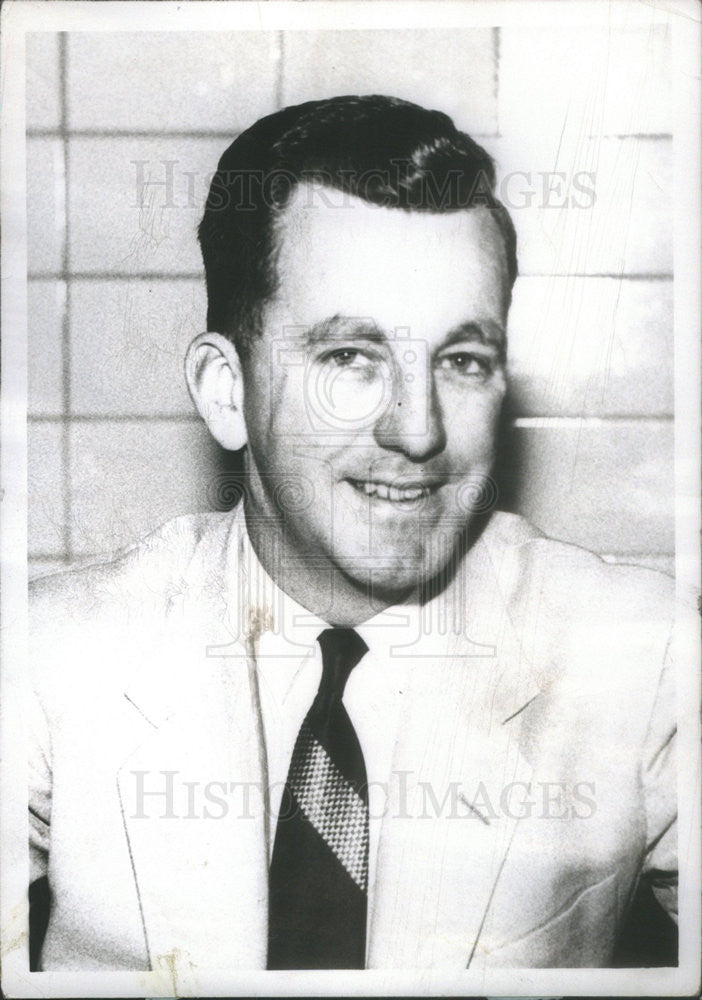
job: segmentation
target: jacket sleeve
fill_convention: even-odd
[[[672,918],[677,921],[678,908],[677,901],[678,868],[677,817],[676,706],[672,657],[672,643],[669,643],[645,741],[642,776],[646,817],[647,841],[643,872],[659,902]]]
[[[29,763],[29,839],[30,861],[30,883],[47,874],[50,845],[51,793],[52,784],[51,751],[49,728],[43,706],[35,692],[31,690],[28,711]]]

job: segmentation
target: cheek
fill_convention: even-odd
[[[500,387],[494,389],[478,391],[468,394],[461,394],[460,397],[448,398],[443,401],[444,419],[449,448],[454,454],[473,455],[477,457],[485,453],[492,453],[495,444],[504,393]]]
[[[265,443],[268,448],[280,451],[286,439],[303,429],[304,406],[301,404],[300,395],[294,393],[295,383],[290,377],[290,371],[284,363],[277,367],[261,358],[252,370],[247,381],[244,406],[246,423],[250,442]]]

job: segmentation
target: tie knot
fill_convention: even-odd
[[[325,630],[317,637],[322,653],[323,673],[318,694],[325,700],[341,700],[350,673],[368,650],[366,643],[353,628],[334,627]]]

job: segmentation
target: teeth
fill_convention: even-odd
[[[422,487],[408,487],[402,490],[397,489],[396,492],[401,495],[397,498],[409,501],[410,500],[416,500],[423,496],[428,490]]]
[[[354,481],[354,485],[359,488],[369,497],[375,497],[393,502],[405,502],[416,501],[429,492],[428,487],[414,486],[403,488],[382,483],[363,481]]]

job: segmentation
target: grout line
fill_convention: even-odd
[[[493,56],[494,60],[493,83],[493,94],[495,105],[495,137],[500,139],[501,135],[500,128],[499,105],[499,98],[500,90],[499,86],[500,68],[500,30],[499,26],[495,26],[492,30]]]
[[[61,332],[62,396],[61,460],[62,464],[62,502],[63,518],[62,535],[65,558],[70,559],[72,555],[71,520],[71,494],[70,471],[71,461],[69,427],[68,419],[71,408],[70,349],[69,337],[70,321],[70,284],[67,279],[69,268],[69,171],[67,82],[68,62],[68,38],[66,32],[60,32],[58,37],[59,51],[60,125],[63,170],[63,240],[60,277],[63,282],[63,306]]]
[[[36,127],[25,130],[27,138],[50,138],[64,133],[70,138],[113,138],[117,139],[128,138],[138,138],[161,139],[166,138],[219,139],[231,141],[240,133],[235,129],[209,130],[203,129],[163,130],[149,129],[71,128],[67,127],[63,130],[50,127]]]
[[[97,271],[93,272],[72,272],[68,271],[50,272],[36,272],[28,275],[28,281],[66,280],[71,281],[126,281],[130,282],[137,281],[204,281],[204,270],[200,272],[136,272],[132,273],[126,272]]]
[[[538,428],[571,427],[584,428],[604,426],[610,424],[668,423],[674,422],[674,415],[640,414],[629,414],[627,415],[592,416],[537,416],[517,417],[513,419],[512,426],[519,429],[526,428]]]
[[[69,335],[69,314],[70,286],[69,282],[63,282],[63,308],[61,338],[62,390],[62,413],[59,418],[62,430],[61,437],[62,491],[63,527],[62,535],[66,558],[70,558],[72,553],[72,543],[70,526],[71,522],[71,488],[70,479],[71,457],[69,427],[71,401],[70,396],[70,358]],[[28,416],[28,421],[32,422],[32,418]]]
[[[67,34],[65,31],[58,34],[59,89],[60,116],[59,127],[59,133],[63,136],[67,133],[68,129],[67,88],[67,60],[68,56],[67,45]],[[30,130],[27,134],[31,134]]]
[[[599,134],[595,133],[587,135],[586,139],[615,139],[620,140],[627,139],[650,140],[656,141],[661,140],[670,140],[674,138],[673,133],[662,132],[660,133],[611,133]]]
[[[633,272],[629,273],[623,272],[539,272],[520,272],[518,278],[548,278],[553,279],[566,278],[601,278],[616,279],[622,281],[671,281],[674,277],[673,272]]]
[[[274,99],[277,110],[281,110],[283,106],[284,72],[285,54],[285,33],[279,30],[275,35],[277,49],[276,56],[275,90],[274,95]]]
[[[146,422],[193,423],[200,422],[200,418],[196,413],[170,414],[166,413],[148,414],[118,414],[114,413],[100,414],[82,414],[78,413],[66,415],[60,414],[36,415],[28,415],[27,419],[30,424],[49,424],[62,423],[67,427],[74,424],[99,423],[109,423]]]

